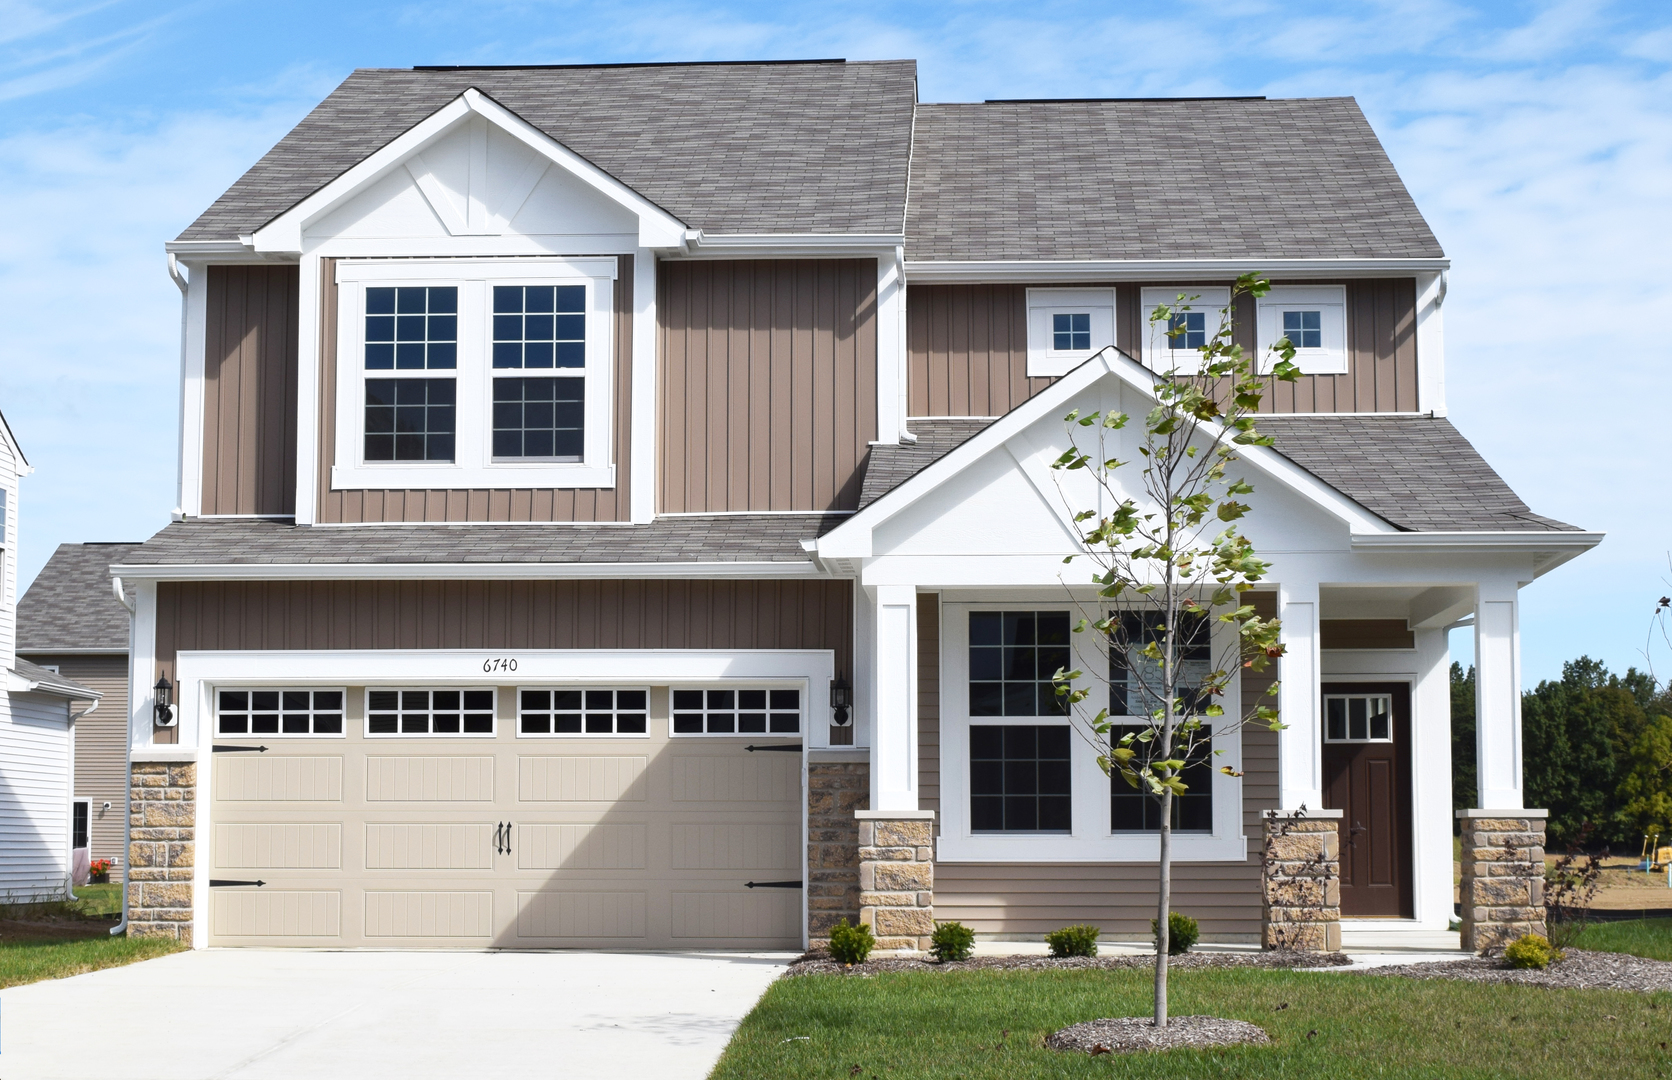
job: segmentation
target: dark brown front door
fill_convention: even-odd
[[[1413,917],[1411,831],[1410,723],[1410,690],[1408,684],[1335,683],[1323,685],[1323,730],[1324,806],[1341,810],[1341,907],[1343,917]]]

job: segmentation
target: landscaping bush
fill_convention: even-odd
[[[1534,933],[1529,933],[1510,943],[1505,950],[1505,958],[1512,967],[1519,969],[1544,969],[1551,963],[1562,959],[1562,953],[1552,946],[1544,936]]]
[[[1168,912],[1168,955],[1180,955],[1188,952],[1199,940],[1199,928],[1197,920],[1177,912]],[[1157,920],[1152,919],[1152,934],[1157,934],[1158,930]]]
[[[1100,932],[1099,927],[1088,925],[1073,925],[1046,934],[1045,939],[1052,957],[1095,957],[1097,953],[1097,942]]]
[[[831,930],[829,949],[832,957],[840,963],[851,964],[864,963],[876,944],[869,924],[861,923],[857,926],[850,927],[845,917]]]
[[[931,955],[937,960],[943,962],[961,961],[969,959],[972,954],[975,937],[973,930],[956,921],[948,921],[937,924],[931,939]]]

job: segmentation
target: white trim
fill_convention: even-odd
[[[711,235],[699,230],[686,230],[683,245],[678,254],[669,253],[668,257],[686,260],[715,259],[732,259],[744,256],[790,258],[830,258],[842,255],[889,257],[907,242],[903,234],[830,233],[732,234]]]
[[[1416,275],[1416,356],[1418,383],[1417,404],[1419,409],[1435,416],[1447,416],[1445,393],[1444,323],[1442,311],[1446,285],[1445,271],[1430,271]]]
[[[323,284],[321,280],[322,258],[316,251],[301,257],[299,271],[298,327],[303,328],[298,337],[298,394],[296,455],[297,461],[294,512],[296,525],[314,525],[319,515],[319,483],[323,397],[321,393]]]
[[[120,566],[113,568],[119,576],[136,582],[222,580],[437,580],[500,579],[522,580],[620,578],[646,579],[687,578],[816,578],[832,576],[810,562],[771,562],[563,563],[551,562],[501,563],[275,563]]]
[[[1117,316],[1116,293],[1113,288],[1075,288],[1041,289],[1026,289],[1027,376],[1032,377],[1058,377],[1071,370],[1090,356],[1115,344]],[[1088,315],[1088,349],[1055,349],[1052,316],[1083,314]]]
[[[656,517],[657,460],[656,455],[660,410],[658,406],[657,350],[658,344],[657,271],[655,254],[648,249],[642,248],[634,253],[631,372],[629,492],[629,517],[633,524],[650,524]]]
[[[1130,281],[1196,278],[1234,278],[1244,273],[1259,272],[1274,280],[1302,277],[1390,277],[1445,270],[1451,265],[1447,258],[1332,259],[1243,259],[1042,260],[909,260],[905,263],[909,279],[924,282],[1020,282]]]
[[[189,274],[182,297],[181,344],[180,432],[178,449],[180,454],[178,510],[186,517],[201,514],[202,498],[205,416],[204,388],[205,377],[207,265],[183,263]]]
[[[331,490],[406,490],[481,488],[606,488],[615,486],[615,464],[610,460],[614,425],[613,283],[620,265],[614,255],[594,258],[552,258],[538,263],[478,259],[388,260],[346,260],[336,265],[339,299],[336,386],[336,436],[331,473]],[[495,369],[491,363],[491,286],[504,283],[581,285],[587,289],[585,368]],[[494,378],[583,378],[585,399],[583,460],[579,463],[494,461],[491,445]],[[369,369],[364,366],[364,295],[369,287],[410,285],[457,288],[457,355],[454,369]],[[363,462],[364,383],[384,379],[453,379],[455,386],[455,446],[453,462]]]
[[[876,325],[877,337],[876,383],[877,438],[884,442],[910,441],[915,438],[906,429],[907,338],[904,317],[906,303],[903,247],[896,247],[877,257],[876,291],[877,295]]]
[[[1351,540],[1353,548],[1372,550],[1378,553],[1430,553],[1438,551],[1487,552],[1562,551],[1572,549],[1576,553],[1593,548],[1608,535],[1602,532],[1527,529],[1529,530],[1402,532],[1378,534],[1355,534]]]
[[[639,218],[638,247],[675,248],[685,243],[686,227],[677,218],[472,87],[299,203],[253,233],[250,245],[257,252],[302,253],[305,228],[366,186],[377,181],[474,114],[479,115]]]

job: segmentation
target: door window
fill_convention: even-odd
[[[1349,695],[1327,695],[1325,699],[1325,741],[1332,743],[1392,742],[1391,698],[1387,695],[1367,694]]]

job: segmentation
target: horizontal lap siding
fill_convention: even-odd
[[[914,285],[908,292],[908,411],[911,416],[999,416],[1051,385],[1053,378],[1027,378],[1026,289],[1024,285],[992,284],[984,285]],[[1409,412],[1417,410],[1416,299],[1414,278],[1299,283],[1295,284],[1345,284],[1348,314],[1348,374],[1336,376],[1306,375],[1291,384],[1268,378],[1265,412]],[[1149,331],[1140,290],[1160,286],[1190,295],[1192,289],[1225,282],[1169,282],[1116,285],[1116,345],[1136,358]],[[1235,340],[1249,350],[1255,349],[1255,305],[1252,297],[1242,297],[1234,312]],[[1043,287],[1110,287],[1060,285]]]
[[[207,270],[203,396],[203,444],[202,513],[208,515],[293,515],[296,480],[299,269],[295,266],[210,266]]]
[[[521,522],[630,521],[632,326],[634,269],[632,256],[618,256],[617,278],[614,283],[613,462],[616,470],[614,488],[584,489],[547,488],[515,489],[331,490],[330,478],[335,446],[338,287],[335,283],[335,260],[321,261],[321,389],[319,482],[319,521],[327,523],[504,521]]]
[[[223,582],[163,583],[158,588],[157,673],[175,679],[175,656],[179,650],[592,649],[831,649],[838,672],[851,670],[852,612],[851,583],[844,581],[600,581]]]
[[[95,710],[74,720],[74,797],[90,800],[90,857],[113,859],[112,879],[120,878],[119,868],[124,864],[124,816],[127,785],[128,672],[126,655],[29,654],[28,659],[38,664],[55,665],[63,676],[104,694]],[[113,810],[101,813],[102,801],[111,801]],[[77,714],[87,708],[87,702],[75,703]]]
[[[960,921],[983,934],[1041,934],[1072,923],[1091,923],[1122,937],[1148,937],[1155,906],[1157,871],[1153,864],[1070,863],[941,863],[936,865],[936,917]],[[1261,813],[1276,807],[1278,798],[1277,735],[1255,724],[1243,729],[1243,831],[1249,839],[1249,856],[1239,863],[1176,863],[1173,868],[1173,909],[1198,919],[1205,936],[1252,938],[1260,934],[1262,911],[1260,855]],[[1263,673],[1242,675],[1242,703],[1245,712],[1272,699],[1262,696],[1277,676],[1276,664]],[[1275,617],[1275,596],[1257,592],[1252,599],[1261,618]]]
[[[68,707],[64,699],[44,694],[0,692],[0,818],[0,902],[62,895],[69,870],[69,805],[71,776]]]
[[[669,512],[855,510],[869,443],[876,439],[876,262],[872,260],[676,261],[659,265],[660,372],[659,376],[658,511]]]

